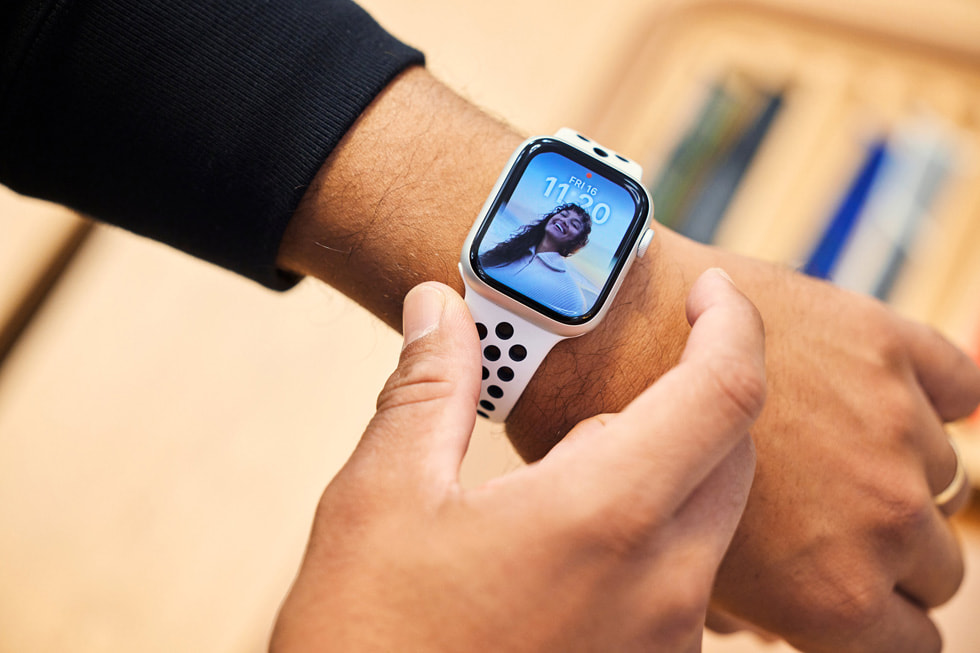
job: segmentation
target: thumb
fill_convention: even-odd
[[[398,365],[378,397],[376,413],[362,437],[353,457],[369,457],[396,474],[419,475],[446,483],[454,483],[474,425],[476,403],[479,395],[480,361],[478,338],[473,321],[463,300],[449,287],[433,282],[427,282],[413,288],[404,299],[403,318],[404,342]]]
[[[582,467],[567,476],[576,480],[579,491],[624,504],[638,506],[638,487],[661,512],[678,510],[743,440],[761,409],[765,395],[764,330],[760,316],[749,300],[722,274],[707,271],[692,287],[687,302],[688,318],[693,327],[680,363],[632,401],[621,413],[603,418],[601,426],[592,425],[585,436],[572,439],[569,449],[588,448],[588,458],[568,453],[570,467]]]

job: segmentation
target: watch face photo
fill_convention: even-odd
[[[615,169],[567,145],[546,139],[530,145],[518,159],[504,183],[472,245],[470,259],[474,270],[487,284],[552,318],[568,324],[581,324],[596,314],[609,294],[644,225],[648,209],[647,197],[637,182]]]

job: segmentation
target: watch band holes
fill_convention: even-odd
[[[514,327],[510,323],[506,322],[502,322],[495,327],[495,332],[498,337],[502,340],[507,340],[511,338],[514,334]]]

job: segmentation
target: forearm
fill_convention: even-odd
[[[492,119],[450,91],[420,67],[405,72],[378,96],[326,161],[287,228],[279,253],[280,267],[319,278],[354,299],[392,327],[400,328],[402,299],[411,287],[424,280],[437,280],[462,290],[456,263],[463,240],[498,173],[522,137],[503,124]]]
[[[457,265],[463,241],[506,161],[523,137],[454,94],[423,70],[417,68],[402,75],[380,95],[328,159],[286,231],[278,262],[286,269],[318,277],[356,300],[395,329],[400,323],[402,297],[418,282],[435,279],[463,291]],[[509,421],[511,436],[525,458],[538,459],[576,422],[598,411],[618,410],[677,360],[688,329],[682,303],[694,275],[672,262],[680,249],[696,249],[662,229],[646,257],[632,270],[608,318],[590,335],[560,343],[540,368]],[[637,370],[636,347],[644,351],[643,370]]]

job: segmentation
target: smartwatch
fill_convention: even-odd
[[[465,287],[465,299],[478,329],[483,359],[482,382],[478,414],[498,423],[505,420],[543,359],[558,341],[588,333],[604,318],[634,260],[643,256],[652,238],[652,200],[641,182],[642,166],[566,127],[553,136],[530,138],[515,151],[490,194],[463,247],[459,266]]]

